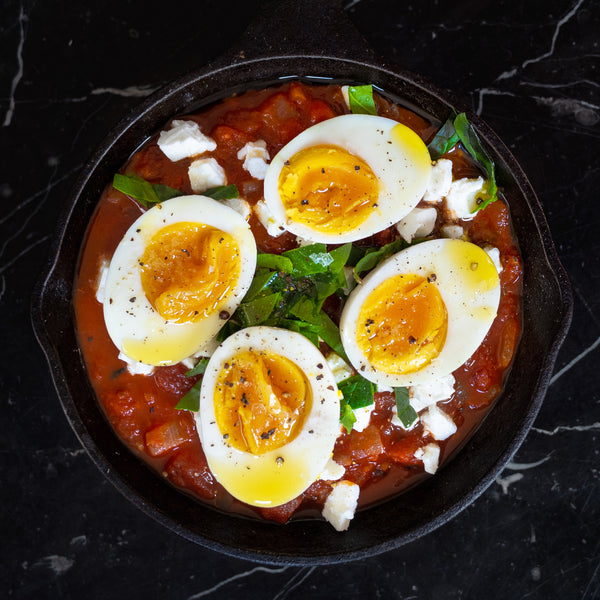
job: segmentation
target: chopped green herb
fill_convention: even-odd
[[[479,202],[473,212],[484,208],[497,199],[497,187],[494,163],[485,150],[475,131],[464,113],[456,114],[455,111],[445,123],[428,146],[432,160],[436,160],[455,146],[460,141],[468,153],[486,170],[487,180],[483,194],[478,198]]]
[[[402,239],[398,239],[380,248],[374,248],[368,249],[363,257],[359,260],[354,268],[354,276],[357,282],[360,282],[362,273],[372,270],[376,266],[383,260],[405,248],[408,244]]]
[[[354,423],[356,422],[356,417],[351,407],[342,399],[340,406],[340,422],[345,429],[348,434],[352,431]]]
[[[248,302],[241,303],[238,309],[235,313],[240,320],[243,327],[255,326],[264,323],[269,317],[281,298],[281,294],[277,293],[273,293],[266,296],[260,296]]]
[[[484,196],[480,198],[481,202],[478,205],[475,210],[479,210],[484,208],[497,199],[497,188],[494,163],[483,147],[475,131],[472,127],[464,113],[460,113],[453,122],[458,136],[469,154],[478,162],[483,166],[486,171],[488,180]]]
[[[330,253],[327,252],[325,244],[319,243],[300,247],[283,253],[282,255],[292,261],[293,269],[290,273],[296,276],[308,276],[317,273],[323,273],[328,271],[328,267],[334,260]]]
[[[291,273],[294,267],[291,259],[282,255],[263,253],[259,253],[257,256],[257,268],[266,268],[287,273]]]
[[[209,361],[209,359],[205,357],[199,360],[199,361],[193,368],[186,372],[186,377],[191,377],[199,375],[204,374],[207,365]]]
[[[346,402],[350,405],[352,409],[356,409],[372,405],[374,401],[375,385],[363,377],[359,373],[346,379],[338,384],[338,388],[342,393]]]
[[[432,160],[436,160],[453,148],[459,140],[459,138],[454,125],[454,119],[456,118],[456,114],[453,110],[453,113],[447,120],[429,144],[428,147]]]
[[[202,192],[202,195],[217,200],[231,199],[239,197],[239,192],[236,185],[232,184],[231,185],[221,186],[214,187]]]
[[[409,403],[409,392],[407,387],[395,387],[394,389],[398,418],[400,419],[404,426],[408,428],[412,426],[419,416]]]
[[[349,104],[351,112],[355,114],[364,114],[377,115],[377,111],[374,99],[372,85],[364,85],[362,86],[349,86],[348,89]]]
[[[182,195],[180,191],[165,185],[159,184],[152,184],[137,175],[127,175],[115,174],[113,180],[113,187],[116,189],[140,202],[144,206],[148,208],[152,205]]]
[[[189,410],[195,412],[199,411],[200,400],[200,396],[201,380],[200,380],[183,396],[175,408],[179,410]]]

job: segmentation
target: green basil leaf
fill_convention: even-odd
[[[300,320],[313,325],[320,325],[321,321],[321,316],[314,302],[309,298],[301,296],[295,304],[288,309],[288,314],[297,318]]]
[[[333,350],[347,362],[350,362],[346,354],[342,344],[339,329],[338,327],[324,311],[320,311],[320,317],[321,317],[319,326],[316,331],[321,339]]]
[[[271,271],[266,271],[258,269],[244,298],[245,302],[249,301],[260,295],[266,295],[266,294],[274,280],[278,278],[278,274]]]
[[[428,147],[432,160],[436,160],[453,148],[459,140],[459,138],[454,125],[454,120],[457,114],[453,111],[452,116],[448,118],[441,128],[429,144]]]
[[[304,246],[284,252],[282,256],[287,257],[293,263],[293,275],[298,276],[308,276],[317,273],[327,272],[329,266],[334,260],[327,251],[325,244],[320,243]]]
[[[354,423],[356,422],[356,417],[351,407],[342,399],[340,403],[340,422],[345,429],[348,434],[352,431]]]
[[[220,200],[238,198],[239,196],[239,192],[235,184],[214,187],[204,191],[201,195],[209,197],[216,200]]]
[[[287,273],[291,273],[294,269],[294,265],[291,259],[282,255],[263,253],[259,253],[257,256],[257,268],[266,268]]]
[[[484,192],[480,198],[478,198],[479,202],[474,212],[484,208],[491,203],[497,200],[497,186],[495,176],[495,167],[493,162],[483,147],[479,138],[464,113],[460,113],[454,121],[454,124],[457,134],[468,153],[478,162],[482,165],[487,174],[487,181]]]
[[[398,417],[406,428],[411,427],[418,418],[416,411],[412,407],[409,402],[409,392],[407,387],[395,387],[394,390]]]
[[[248,327],[261,324],[269,318],[275,308],[281,297],[279,293],[276,293],[265,296],[260,296],[248,302],[241,303],[236,312],[236,315],[240,320],[244,327]]]
[[[372,85],[365,85],[361,86],[349,86],[348,88],[349,104],[351,112],[355,114],[364,114],[377,115],[377,111],[373,95],[373,89]]]
[[[352,409],[356,409],[372,405],[374,401],[375,385],[363,377],[359,373],[346,379],[339,383],[338,387],[345,399]]]
[[[161,184],[152,184],[152,188],[154,191],[158,199],[158,202],[163,202],[172,198],[182,196],[182,192],[168,186]]]
[[[199,361],[193,368],[186,372],[186,377],[191,377],[199,375],[204,374],[207,365],[209,361],[209,359],[205,357],[199,360]]]
[[[181,410],[187,410],[195,412],[199,412],[200,402],[200,390],[202,381],[200,380],[183,396],[175,407],[176,409]]]
[[[398,239],[378,249],[368,250],[366,254],[359,260],[354,268],[354,276],[357,281],[360,282],[362,273],[371,270],[386,258],[398,252],[409,245],[402,239]]]
[[[331,250],[329,253],[332,258],[333,259],[328,268],[331,274],[336,275],[343,270],[343,268],[349,260],[352,249],[352,243],[347,243],[343,245]]]

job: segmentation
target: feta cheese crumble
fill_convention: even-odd
[[[423,199],[427,202],[438,203],[449,193],[452,182],[452,161],[445,159],[439,159],[432,164],[428,186]]]
[[[263,180],[267,170],[270,157],[264,140],[259,140],[255,142],[249,142],[237,152],[237,158],[244,161],[243,167],[255,179]]]
[[[264,199],[261,199],[255,204],[254,209],[257,216],[260,222],[267,231],[268,234],[273,237],[279,237],[286,229],[277,222],[273,216]]]
[[[439,441],[447,439],[457,431],[457,427],[451,417],[438,407],[435,405],[431,405],[419,416],[426,432],[430,433],[433,438]]]
[[[214,187],[225,185],[227,181],[225,172],[217,160],[212,158],[199,159],[192,162],[188,169],[188,174],[193,192],[200,193]]]
[[[411,386],[409,389],[409,402],[413,409],[418,413],[430,406],[434,405],[438,402],[450,399],[454,392],[454,388],[455,380],[452,374],[421,384]]]
[[[169,130],[161,131],[157,143],[162,152],[173,162],[211,151],[215,150],[217,145],[215,141],[202,133],[197,123],[187,120],[173,120]]]
[[[469,220],[473,219],[476,213],[473,212],[477,206],[476,199],[484,184],[484,180],[481,176],[474,179],[463,178],[453,181],[449,191],[446,197],[446,214],[451,219],[458,219]]]
[[[343,480],[336,483],[332,484],[332,490],[326,500],[322,513],[323,517],[339,532],[347,530],[350,522],[354,516],[357,506],[360,489],[358,485],[346,480]]]
[[[326,464],[324,468],[319,477],[321,480],[332,481],[336,481],[340,479],[345,473],[345,469],[341,464],[336,463],[331,457]]]
[[[435,474],[438,468],[439,464],[440,449],[438,444],[432,442],[423,447],[416,450],[414,454],[415,458],[422,461],[426,472],[431,474]]]
[[[437,211],[434,207],[420,208],[415,208],[399,222],[396,224],[396,228],[400,235],[406,242],[411,243],[414,238],[418,238],[425,237],[433,231],[437,218]]]
[[[119,352],[118,359],[126,363],[127,367],[127,371],[132,375],[151,375],[154,371],[154,367],[131,359],[121,352]]]

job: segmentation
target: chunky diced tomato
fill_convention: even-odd
[[[186,422],[187,414],[181,414],[172,420],[163,423],[151,429],[146,433],[145,438],[146,447],[149,454],[154,457],[161,456],[178,447],[188,442],[192,441],[193,432]]]
[[[170,460],[165,467],[164,471],[171,482],[175,485],[190,491],[205,499],[212,499],[217,495],[218,487],[217,483],[207,465],[205,457],[201,450],[193,447],[185,447],[177,452]]]

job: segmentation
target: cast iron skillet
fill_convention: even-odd
[[[415,110],[445,121],[452,105],[460,111],[466,108],[417,76],[387,64],[373,55],[335,0],[284,1],[268,3],[234,49],[210,65],[172,83],[148,98],[110,133],[83,170],[61,216],[49,266],[34,292],[32,315],[35,332],[47,356],[54,383],[65,412],[75,432],[97,466],[118,489],[138,507],[175,532],[206,547],[237,557],[273,564],[323,564],[358,559],[399,547],[437,528],[468,505],[492,483],[524,439],[538,411],[550,377],[556,355],[570,322],[572,303],[568,281],[556,255],[540,205],[520,166],[492,131],[474,115],[466,111],[498,168],[498,179],[508,200],[525,267],[523,303],[524,323],[523,334],[506,388],[488,417],[461,451],[437,474],[401,496],[357,514],[348,531],[341,534],[322,521],[296,521],[283,526],[226,515],[209,508],[171,486],[124,447],[104,417],[91,388],[76,341],[72,303],[72,288],[85,230],[103,189],[137,145],[177,113],[186,112],[250,87],[263,87],[284,78],[295,77],[318,82],[323,78],[352,83],[372,83]],[[307,32],[305,14],[320,26]]]

